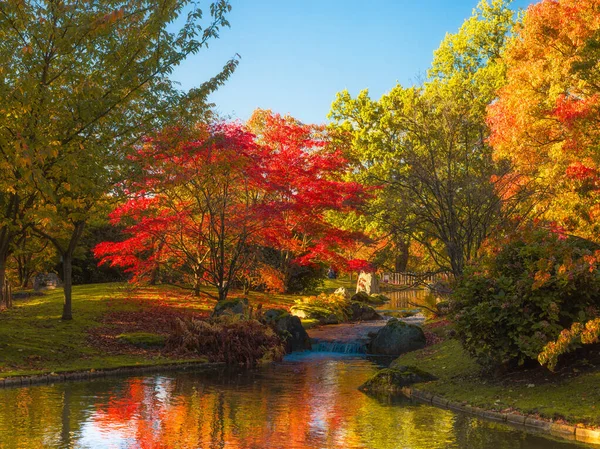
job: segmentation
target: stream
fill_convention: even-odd
[[[0,449],[75,448],[106,449],[190,449],[194,448],[293,449],[357,448],[372,449],[400,448],[405,449],[561,449],[589,447],[578,443],[556,440],[523,429],[488,421],[400,398],[369,397],[356,389],[382,366],[383,359],[345,352],[310,351],[290,354],[281,362],[251,371],[183,372],[107,378],[95,380],[0,390]]]

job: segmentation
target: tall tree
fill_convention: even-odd
[[[465,265],[475,254],[482,242],[513,208],[501,209],[502,182],[496,182],[507,169],[506,164],[493,162],[487,141],[488,131],[485,121],[486,106],[494,99],[496,89],[504,83],[504,69],[500,56],[513,21],[507,1],[495,0],[490,3],[482,1],[471,18],[465,22],[457,34],[447,36],[435,54],[428,80],[423,86],[407,88],[396,86],[378,101],[371,100],[366,90],[353,99],[348,92],[339,93],[330,115],[342,132],[349,134],[353,142],[353,158],[366,182],[382,187],[373,205],[384,228],[424,244],[441,267],[451,269],[455,275],[460,275]]]
[[[125,225],[127,238],[120,242],[105,242],[97,246],[95,252],[100,262],[125,267],[135,275],[134,280],[151,280],[159,268],[165,281],[171,273],[177,279],[193,285],[197,294],[202,283],[216,286],[220,299],[224,299],[236,278],[243,273],[250,263],[261,263],[257,254],[269,251],[284,254],[275,266],[284,276],[288,276],[292,262],[301,265],[327,260],[345,260],[338,250],[354,243],[355,234],[345,233],[326,221],[325,212],[329,210],[353,210],[365,195],[360,185],[335,179],[346,167],[340,153],[326,149],[324,140],[316,139],[312,127],[264,111],[259,114],[263,120],[261,136],[257,137],[242,125],[229,123],[200,127],[195,130],[178,128],[165,130],[162,135],[147,142],[135,158],[143,169],[140,178],[133,178],[128,184],[130,199],[112,213],[114,221]]]
[[[508,179],[517,188],[524,182],[531,182],[539,186],[538,211],[567,230],[583,237],[596,239],[600,228],[600,152],[600,63],[600,0],[545,0],[529,7],[502,60],[507,65],[507,84],[500,90],[498,100],[489,107],[489,121],[492,131],[491,140],[496,157],[508,158],[515,167]]]
[[[225,0],[216,1],[210,5],[210,19],[203,20],[200,8],[192,0],[87,0],[3,2],[0,6],[0,56],[5,63],[0,74],[0,90],[3,100],[0,117],[0,187],[0,283],[4,278],[6,261],[14,234],[25,226],[34,226],[37,232],[51,240],[63,258],[65,289],[63,319],[71,319],[71,259],[86,222],[97,201],[105,197],[121,174],[130,144],[181,109],[174,105],[181,103],[205,109],[206,96],[226,79],[237,64],[237,60],[230,61],[219,75],[186,95],[177,91],[168,77],[174,67],[189,55],[206,46],[227,23],[226,15],[231,5]]]

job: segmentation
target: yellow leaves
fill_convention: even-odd
[[[532,286],[532,290],[536,290],[540,288],[546,284],[551,278],[551,274],[549,272],[539,271],[535,273],[534,278],[534,282]]]

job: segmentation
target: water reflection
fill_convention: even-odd
[[[0,449],[59,448],[123,448],[211,448],[399,448],[422,449],[449,448],[548,449],[577,447],[572,443],[556,442],[497,424],[484,422],[448,411],[397,399],[375,399],[358,392],[355,388],[374,373],[376,366],[367,359],[320,353],[310,353],[291,356],[284,363],[247,374],[202,375],[190,373],[162,376],[158,375],[16,389],[0,390]]]
[[[426,289],[404,289],[406,290],[387,291],[383,292],[384,295],[390,298],[390,301],[377,308],[383,310],[413,310],[422,305],[429,307],[434,307],[436,303],[436,296]]]

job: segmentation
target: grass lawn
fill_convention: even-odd
[[[44,296],[15,300],[15,307],[9,310],[0,311],[0,377],[130,366],[191,361],[164,357],[158,350],[150,351],[142,350],[132,345],[131,350],[119,351],[125,344],[108,347],[98,344],[97,336],[105,335],[117,337],[127,331],[152,330],[155,323],[142,321],[159,319],[169,314],[176,316],[208,316],[216,301],[205,294],[198,298],[192,297],[188,291],[168,286],[133,288],[126,284],[93,284],[73,287],[73,312],[74,320],[66,322],[60,320],[62,309],[63,293],[61,289],[46,292]],[[249,296],[251,306],[262,304],[263,309],[274,307],[287,309],[297,297],[288,295],[257,293],[252,292]],[[238,292],[232,292],[231,297],[240,296]]]
[[[578,366],[552,373],[542,368],[503,376],[494,380],[481,376],[479,367],[462,348],[458,340],[450,339],[424,349],[406,354],[397,359],[392,364],[416,366],[436,376],[439,380],[417,385],[418,389],[438,394],[456,402],[461,402],[491,410],[537,415],[547,419],[563,420],[571,424],[584,424],[590,426],[600,426],[600,366],[595,367],[585,360]]]

